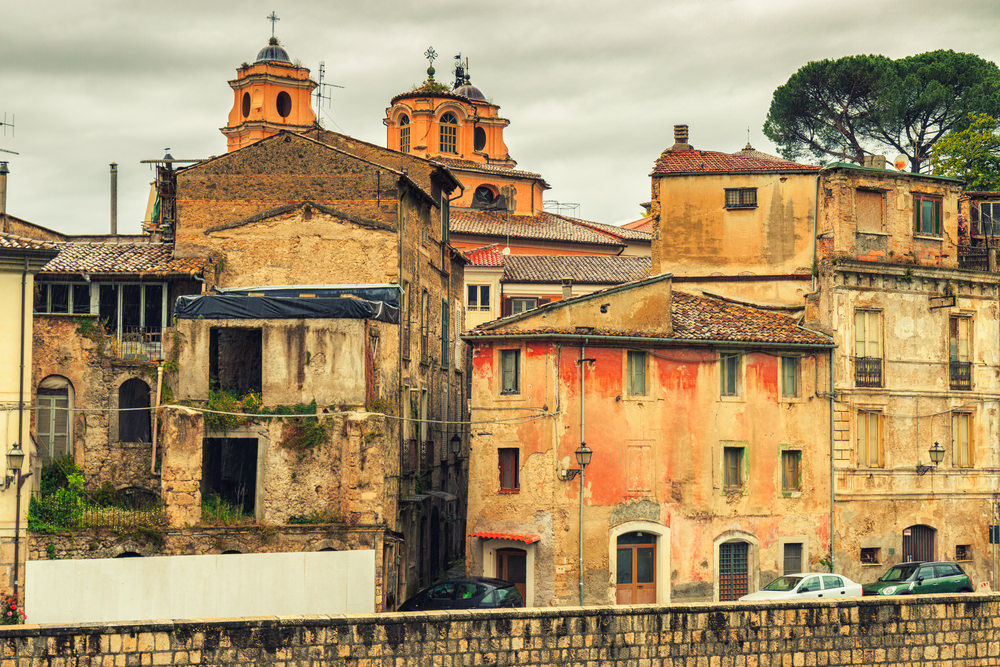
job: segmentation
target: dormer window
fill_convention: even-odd
[[[410,152],[410,128],[408,116],[402,115],[399,120],[399,148],[400,152]]]
[[[457,119],[454,114],[449,112],[444,114],[440,120],[440,153],[457,154]]]

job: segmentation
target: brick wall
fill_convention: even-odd
[[[472,665],[574,665],[585,667],[612,664],[708,667],[784,667],[856,665],[936,665],[940,667],[1000,666],[1000,645],[993,630],[1000,615],[1000,594],[799,603],[715,604],[655,607],[573,608],[322,617],[255,618],[92,626],[20,626],[0,628],[0,667],[43,664],[70,667],[98,665],[302,665],[337,664],[367,666],[439,665],[445,667]]]

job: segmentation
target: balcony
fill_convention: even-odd
[[[123,327],[121,335],[117,337],[113,335],[108,336],[105,349],[108,355],[116,359],[131,361],[154,361],[163,359],[162,330],[158,328]]]
[[[996,253],[998,249],[981,245],[958,245],[957,252],[959,268],[987,272],[997,272]]]
[[[950,361],[949,366],[950,374],[950,388],[954,390],[971,390],[972,386],[971,362],[954,361]]]
[[[858,387],[883,387],[882,372],[882,358],[870,357],[854,357],[855,369],[855,385]]]

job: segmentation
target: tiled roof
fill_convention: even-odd
[[[781,162],[785,161],[783,158],[765,153],[757,150],[748,142],[744,148],[732,154],[735,156],[757,158],[759,159],[776,162]]]
[[[600,232],[566,218],[544,212],[534,216],[509,214],[491,211],[461,210],[452,210],[450,216],[450,233],[481,236],[567,242],[606,246],[623,246],[621,242],[608,234]]]
[[[487,267],[500,267],[504,266],[505,257],[498,249],[500,245],[496,243],[466,251],[463,254],[472,266]]]
[[[651,241],[652,234],[648,231],[622,226],[601,223],[563,216],[559,216],[575,224],[581,225],[622,239],[634,241]]]
[[[0,248],[8,249],[29,250],[42,250],[55,249],[56,243],[35,240],[19,236],[0,233]]]
[[[506,260],[503,282],[558,283],[565,277],[571,277],[575,283],[592,284],[618,284],[646,277],[650,270],[652,260],[648,257],[622,256],[605,255],[599,256],[571,255],[509,255]]]
[[[653,231],[653,216],[647,216],[634,221],[623,224],[622,227],[646,232],[651,236]]]
[[[737,303],[723,299],[689,294],[674,290],[672,294],[671,303],[672,332],[644,332],[631,330],[595,328],[587,331],[587,336],[622,336],[670,339],[678,341],[711,341],[722,343],[792,344],[830,347],[833,343],[829,337],[797,327],[797,318],[765,309]],[[483,337],[507,334],[514,336],[543,336],[547,334],[580,335],[576,329],[545,328],[504,331],[504,318],[473,329],[466,335]],[[598,298],[604,290],[583,297],[549,303],[527,313],[533,314],[548,309],[560,308],[580,299]],[[521,313],[512,317],[522,321],[531,316]],[[612,289],[620,292],[623,285]]]
[[[433,162],[438,162],[450,168],[478,171],[486,173],[522,177],[536,179],[541,179],[541,174],[514,169],[498,165],[482,163],[469,160],[454,158],[448,158],[440,156],[435,156],[429,159]]]
[[[778,159],[743,156],[712,151],[688,150],[674,151],[667,149],[661,154],[654,167],[652,174],[687,174],[710,173],[759,172],[818,171],[819,167]]]
[[[135,274],[152,275],[193,275],[203,272],[207,260],[203,258],[173,259],[173,244],[151,244],[68,242],[52,243],[60,252],[41,269],[43,273]]]

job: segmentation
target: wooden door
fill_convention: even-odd
[[[719,550],[719,601],[726,601],[735,600],[748,593],[748,543],[740,541],[721,543]]]
[[[926,525],[914,525],[903,530],[903,562],[926,561],[935,561],[935,542],[936,530]]]
[[[621,604],[639,604],[656,603],[656,536],[649,533],[633,532],[619,536],[617,542],[616,595],[616,603]]]
[[[527,604],[526,585],[526,552],[520,549],[506,548],[497,550],[496,554],[497,562],[497,577],[513,583]]]

